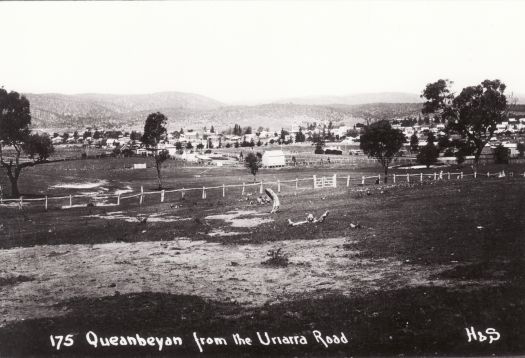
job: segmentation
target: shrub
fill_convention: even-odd
[[[519,157],[521,158],[524,157],[525,151],[525,143],[519,142],[517,145],[517,149],[519,153]]]
[[[451,157],[455,156],[455,152],[454,149],[449,147],[450,148],[447,148],[444,152],[444,156],[447,157]]]
[[[510,154],[510,150],[502,145],[500,143],[500,145],[496,147],[494,151],[494,155],[495,163],[500,164],[508,164],[509,162]]]
[[[424,165],[425,165],[428,169],[431,164],[434,164],[437,160],[439,155],[439,151],[437,147],[431,142],[428,142],[428,144],[421,148],[419,153],[417,156],[417,162]]]
[[[342,151],[337,149],[326,149],[324,152],[324,154],[341,155],[342,155]]]
[[[266,265],[276,267],[284,267],[288,266],[289,262],[287,255],[283,253],[281,248],[280,248],[276,250],[269,250],[267,254],[269,258],[261,263],[264,265]]]

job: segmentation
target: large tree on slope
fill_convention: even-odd
[[[31,123],[30,104],[27,98],[14,91],[8,93],[4,88],[0,88],[0,164],[6,171],[11,184],[11,193],[15,198],[20,196],[18,182],[22,169],[40,164],[45,163],[54,150],[51,139],[45,134],[31,133],[29,127]],[[2,148],[7,147],[14,149],[13,155],[4,155]],[[27,154],[26,158],[22,157],[23,153]]]

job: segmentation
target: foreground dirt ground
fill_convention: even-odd
[[[6,250],[0,256],[3,267],[11,268],[11,275],[32,277],[30,281],[4,288],[1,292],[3,326],[15,320],[46,317],[64,314],[55,304],[76,297],[93,298],[143,292],[162,292],[171,294],[196,295],[203,298],[226,302],[236,302],[248,307],[261,306],[267,303],[277,303],[307,296],[320,298],[328,292],[336,292],[346,295],[361,294],[376,290],[386,290],[419,286],[448,286],[447,280],[431,278],[454,265],[437,265],[432,267],[406,264],[400,260],[359,258],[359,251],[351,249],[355,242],[346,238],[338,238],[318,240],[288,240],[280,242],[278,247],[291,254],[288,267],[269,268],[261,263],[270,249],[276,249],[276,244],[244,245],[228,245],[176,238],[169,242],[118,243],[97,245],[58,245]]]

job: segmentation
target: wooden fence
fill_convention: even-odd
[[[198,192],[200,198],[206,200],[210,191],[216,191],[222,199],[233,190],[242,196],[246,195],[249,188],[255,188],[259,194],[263,194],[265,186],[274,186],[279,194],[283,186],[297,194],[299,190],[312,189],[337,188],[338,180],[346,183],[346,187],[350,187],[353,182],[358,185],[377,184],[381,183],[381,174],[373,176],[339,176],[335,175],[324,177],[319,177],[315,175],[306,178],[274,181],[236,184],[225,184],[209,187],[205,186],[155,191],[144,191],[142,185],[140,192],[126,194],[94,195],[46,196],[39,198],[32,198],[4,199],[0,196],[0,206],[5,206],[23,209],[24,205],[39,206],[48,211],[51,202],[61,201],[67,205],[61,205],[62,209],[91,206],[119,206],[125,202],[135,200],[137,204],[143,205],[146,196],[157,197],[160,203],[166,202],[169,193],[173,200],[173,194],[178,195],[181,200],[189,193]],[[392,183],[404,183],[445,180],[462,180],[468,177],[472,179],[514,177],[514,172],[505,173],[504,171],[493,173],[488,172],[484,173],[476,172],[469,173],[459,172],[445,172],[441,171],[432,173],[402,174],[392,174],[388,176]],[[521,174],[516,174],[516,176],[525,178],[525,172]],[[308,183],[307,187],[299,184]]]

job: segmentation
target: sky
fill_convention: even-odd
[[[175,91],[198,93],[226,103],[245,103],[284,98],[321,95],[343,95],[374,92],[407,92],[419,94],[427,83],[443,78],[454,80],[456,90],[478,83],[487,78],[504,80],[510,92],[525,93],[525,46],[523,18],[525,1],[392,1],[241,1],[83,2],[0,2],[2,41],[0,53],[0,85],[9,90],[38,93],[56,92],[69,94],[90,92],[127,94]]]

